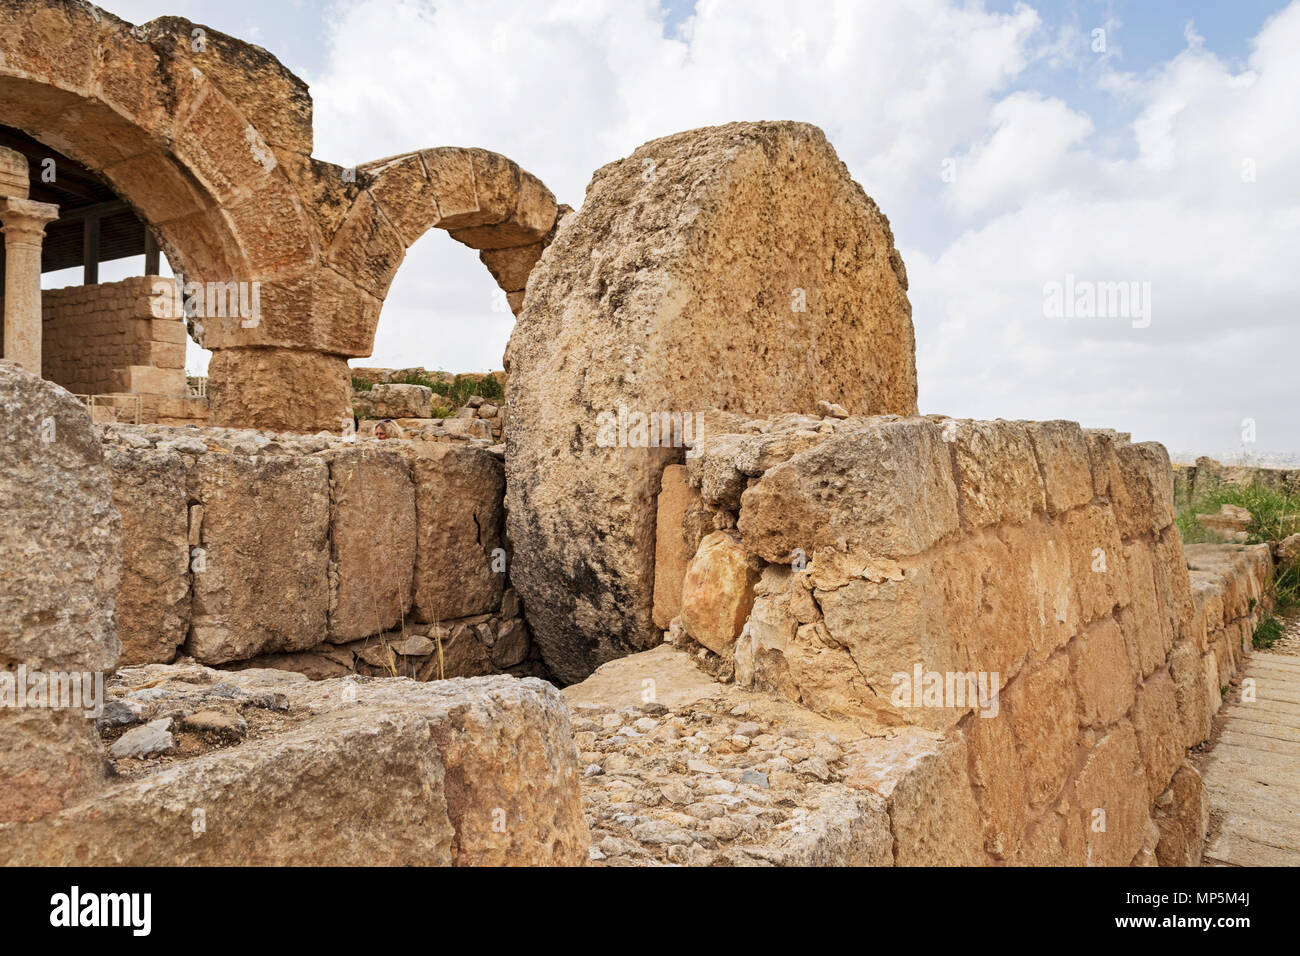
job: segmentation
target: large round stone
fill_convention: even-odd
[[[663,466],[684,458],[680,440],[637,428],[638,416],[681,415],[689,424],[709,409],[758,416],[785,411],[814,412],[820,399],[838,402],[854,413],[916,413],[914,342],[904,269],[885,216],[850,176],[820,130],[808,124],[741,123],[686,132],[648,143],[627,158],[597,170],[580,211],[567,217],[529,279],[524,308],[507,349],[509,420],[507,439],[508,530],[514,547],[511,573],[548,666],[563,681],[578,681],[604,661],[650,646],[660,638],[651,617],[656,501]]]

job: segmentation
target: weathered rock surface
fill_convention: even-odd
[[[329,452],[331,553],[330,572],[334,578],[329,615],[329,640],[342,643],[397,627],[410,609],[415,562],[416,518],[414,485],[409,464],[399,452],[363,447]]]
[[[161,725],[168,715],[187,715],[171,731],[198,735],[205,743],[198,756],[170,755],[122,762],[128,778],[36,825],[0,827],[0,859],[21,864],[203,865],[577,865],[585,860],[590,839],[580,809],[576,758],[568,716],[559,692],[543,681],[496,678],[417,684],[405,679],[310,681],[299,675],[265,670],[222,672],[183,662],[123,670],[110,691],[114,699]],[[211,711],[242,707],[248,726],[248,739],[212,731]]]
[[[327,628],[330,501],[327,464],[321,459],[280,456],[249,458],[233,455],[203,455],[197,466],[197,494],[204,510],[200,532],[201,563],[193,566],[193,623],[185,651],[204,663],[223,663],[269,652],[302,650],[319,642]]]
[[[654,599],[653,618],[656,627],[666,630],[672,620],[681,611],[683,583],[688,565],[696,550],[685,542],[685,519],[697,497],[687,483],[685,469],[682,465],[668,465],[663,472],[661,490],[657,502]]]
[[[655,502],[663,466],[681,458],[680,447],[637,447],[638,440],[602,442],[600,413],[690,414],[715,409],[751,414],[795,409],[811,413],[829,395],[857,413],[914,413],[916,396],[914,349],[905,273],[885,218],[850,177],[818,129],[798,123],[745,123],[688,132],[652,142],[596,173],[581,210],[566,219],[530,277],[524,308],[508,349],[510,426],[507,435],[509,533],[517,558],[511,572],[548,665],[564,680],[579,680],[601,662],[655,642],[652,609]]]
[[[111,670],[120,654],[113,608],[121,566],[121,522],[113,505],[108,471],[86,407],[66,391],[8,362],[0,362],[0,669],[17,674],[19,668],[42,674],[58,671],[90,674]],[[0,715],[0,822],[37,820],[83,798],[101,784],[105,762],[93,725],[82,709],[2,707]]]
[[[376,418],[428,418],[430,413],[433,391],[427,386],[408,384],[375,384],[369,392],[368,398]]]
[[[495,611],[500,604],[507,571],[502,544],[504,477],[501,461],[483,449],[447,444],[427,446],[427,452],[410,459],[415,485],[417,543],[416,547],[414,609],[419,621],[434,623]]]
[[[743,627],[753,605],[758,573],[751,559],[741,547],[735,535],[719,531],[706,536],[688,567],[682,590],[682,622],[688,634],[716,653],[726,655]]]
[[[190,617],[187,483],[188,467],[183,456],[175,451],[126,449],[108,446],[105,455],[113,486],[113,503],[122,517],[123,569],[117,600],[122,665],[171,661],[186,638]]]

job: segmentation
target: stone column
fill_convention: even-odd
[[[58,217],[58,206],[23,198],[6,197],[0,200],[0,221],[3,225],[6,258],[4,308],[4,358],[18,363],[35,375],[41,375],[42,316],[40,279],[41,275],[41,252],[46,224]]]

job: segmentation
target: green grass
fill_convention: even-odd
[[[1217,513],[1224,503],[1242,507],[1251,513],[1252,521],[1248,527],[1249,543],[1260,543],[1282,539],[1290,534],[1300,532],[1300,496],[1288,495],[1284,490],[1257,483],[1247,486],[1221,485],[1190,502],[1183,502],[1177,517],[1178,528],[1185,542],[1192,543],[1216,539],[1204,529],[1196,519],[1197,514]]]
[[[1198,522],[1195,515],[1216,513],[1223,504],[1236,505],[1250,511],[1251,521],[1247,528],[1248,542],[1254,544],[1280,540],[1300,531],[1300,495],[1290,495],[1281,489],[1264,485],[1257,480],[1253,484],[1245,486],[1221,485],[1194,500],[1180,502],[1176,523],[1185,544],[1220,540]],[[1277,610],[1284,613],[1300,608],[1300,562],[1293,562],[1277,570],[1274,584]]]
[[[1288,613],[1300,608],[1300,561],[1293,561],[1277,570],[1275,578],[1274,587],[1278,612]]]
[[[354,376],[351,380],[353,389],[360,391],[370,391],[373,386],[373,383]]]
[[[477,395],[494,404],[500,404],[504,397],[503,387],[495,375],[489,374],[479,380],[463,374],[452,376],[440,370],[429,375],[419,371],[409,371],[393,380],[393,384],[408,384],[429,387],[434,393],[432,418],[446,418],[468,402],[471,397]],[[353,388],[362,391],[369,391],[373,386],[355,376],[352,380]]]
[[[429,385],[442,399],[442,404],[454,410],[465,405],[471,397],[477,395],[495,404],[500,402],[504,393],[500,382],[495,376],[490,374],[480,379],[474,379],[464,375],[457,375],[453,377],[446,377],[444,372],[438,374],[444,377],[436,381],[419,383]]]
[[[1275,615],[1271,615],[1259,624],[1252,638],[1254,649],[1269,649],[1284,635],[1284,626],[1282,620]]]

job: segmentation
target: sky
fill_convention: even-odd
[[[1296,360],[1300,349],[1300,2],[1131,0],[1043,2],[912,0],[107,0],[100,5],[134,23],[173,13],[264,46],[310,84],[315,104],[315,156],[346,166],[431,145],[482,146],[504,154],[541,178],[561,201],[578,207],[592,171],[660,135],[736,120],[796,119],[821,126],[851,172],[888,216],[909,274],[922,412],[981,418],[1071,419],[1163,442],[1174,455],[1245,456],[1300,463]],[[494,284],[474,253],[435,229],[411,248],[381,314],[373,357],[351,363],[474,371],[498,368],[514,320],[492,309]],[[1120,286],[1133,294],[1092,316],[1079,297]],[[207,358],[193,346],[189,364],[201,369]],[[1067,288],[1075,308],[1059,308]]]

